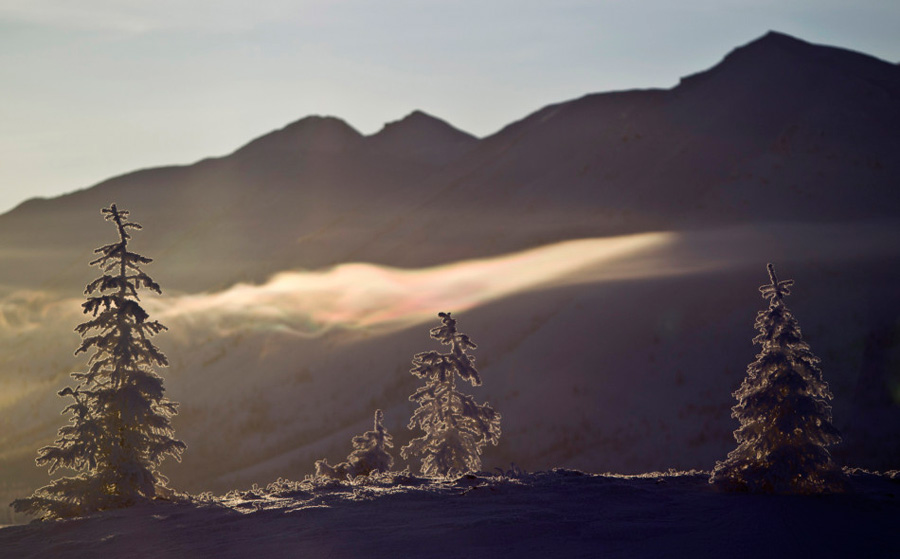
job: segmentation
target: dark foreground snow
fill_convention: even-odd
[[[544,473],[503,476],[466,476],[453,481],[435,482],[413,477],[383,478],[365,483],[276,482],[265,488],[233,493],[193,504],[160,503],[107,512],[90,518],[0,528],[0,557],[35,558],[113,557],[117,558],[256,557],[355,558],[492,557],[538,558],[611,557],[768,557],[900,557],[900,479],[855,473],[848,494],[819,496],[778,496],[717,493],[702,473],[650,474],[639,476],[593,475],[560,470]]]

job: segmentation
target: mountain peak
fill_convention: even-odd
[[[770,67],[774,64],[783,62],[808,49],[814,49],[815,46],[784,33],[770,30],[764,35],[748,43],[733,49],[718,64],[711,68],[682,78],[680,85],[695,85],[703,83],[712,77],[736,69],[740,73],[762,68]]]
[[[444,122],[439,119],[419,109],[415,109],[409,114],[401,119],[400,122],[407,121],[429,121]]]
[[[761,37],[740,48],[747,48],[753,46],[777,47],[782,48],[801,48],[811,46],[807,42],[792,36],[788,34],[773,30],[770,30]]]
[[[344,121],[336,117],[328,116],[311,115],[300,119],[280,129],[264,135],[254,140],[237,150],[236,154],[256,153],[262,151],[286,151],[339,152],[357,145],[362,138],[361,134]]]
[[[738,60],[742,60],[745,64],[749,61],[756,62],[767,61],[777,57],[797,57],[804,58],[820,54],[829,48],[812,44],[784,33],[770,30],[764,35],[746,44],[735,48],[723,59],[723,63]]]
[[[384,141],[383,138],[391,138],[417,136],[419,140],[427,137],[436,138],[441,135],[446,139],[453,138],[458,141],[474,140],[475,137],[454,127],[446,122],[417,109],[399,120],[386,123],[382,129],[370,137],[373,140]]]
[[[897,89],[897,78],[893,65],[874,57],[847,49],[810,43],[781,32],[769,31],[763,36],[733,50],[724,57],[722,61],[710,69],[682,78],[680,86],[692,87],[722,79],[733,82],[743,87],[759,87],[762,81],[776,80],[784,84],[790,83],[821,81],[826,74],[838,80],[846,80],[852,76],[881,85],[893,91]]]
[[[477,138],[452,126],[446,122],[420,110],[415,110],[402,119],[385,124],[381,130],[366,139],[378,151],[395,154],[413,154],[418,158],[422,158],[434,163],[442,163],[451,160],[478,142]]]

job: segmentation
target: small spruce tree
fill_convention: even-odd
[[[317,476],[342,480],[362,475],[368,475],[374,472],[388,472],[395,461],[387,449],[393,447],[392,437],[387,431],[383,424],[383,412],[379,409],[375,413],[373,430],[365,432],[364,434],[353,437],[352,442],[354,449],[345,461],[334,466],[329,465],[326,459],[319,460],[315,463]]]
[[[798,322],[784,303],[784,296],[789,295],[793,280],[778,281],[773,265],[768,263],[770,282],[760,287],[761,295],[770,302],[768,308],[758,313],[755,324],[759,332],[753,341],[761,346],[762,350],[748,367],[747,374],[741,386],[734,394],[738,402],[732,409],[732,416],[742,424],[734,433],[738,446],[728,454],[727,459],[716,463],[709,482],[728,490],[773,493],[816,493],[841,489],[841,472],[835,465],[827,448],[841,441],[840,435],[832,423],[831,405],[827,402],[833,398],[819,366],[820,361],[803,340]]]
[[[18,511],[53,518],[82,516],[106,509],[123,507],[156,497],[167,481],[156,469],[167,454],[178,460],[186,445],[174,438],[170,420],[178,406],[164,397],[163,380],[153,369],[168,365],[165,355],[150,341],[150,337],[166,329],[161,323],[151,320],[139,303],[138,290],[142,288],[161,294],[160,286],[139,268],[152,260],[128,250],[129,231],[140,229],[140,225],[128,220],[128,212],[113,205],[101,210],[106,220],[113,221],[120,240],[94,250],[100,256],[89,263],[101,269],[101,276],[86,286],[83,310],[91,318],[74,328],[84,339],[74,354],[93,351],[86,372],[71,373],[77,386],[64,388],[58,395],[74,400],[61,413],[71,414],[70,423],[59,429],[55,444],[38,449],[37,466],[47,466],[51,475],[60,467],[82,472],[75,477],[64,477],[36,490],[31,497],[14,501],[11,505]]]
[[[400,451],[404,459],[415,457],[421,460],[420,472],[428,476],[452,476],[480,470],[482,449],[488,443],[497,444],[501,433],[500,424],[501,416],[488,404],[477,404],[472,397],[457,391],[456,376],[477,386],[482,382],[474,364],[474,358],[465,352],[477,347],[468,336],[457,331],[456,322],[449,313],[440,312],[441,325],[430,330],[431,337],[450,347],[450,353],[430,351],[414,355],[411,373],[427,382],[408,398],[419,405],[410,419],[409,428],[424,430],[424,435],[414,439]]]

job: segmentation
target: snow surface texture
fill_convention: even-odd
[[[467,475],[454,480],[438,481],[396,474],[358,479],[356,483],[279,481],[264,487],[183,504],[162,503],[106,512],[87,518],[0,528],[0,556],[27,559],[105,557],[121,559],[202,557],[415,558],[595,558],[726,557],[730,559],[776,557],[897,557],[900,551],[896,528],[900,519],[899,478],[858,472],[849,475],[851,493],[820,496],[729,494],[717,491],[707,483],[708,472],[655,473],[636,476],[590,475],[568,469],[531,474]]]
[[[732,490],[771,493],[815,493],[842,490],[841,474],[827,448],[841,442],[840,434],[832,423],[831,392],[819,366],[821,361],[803,340],[798,322],[784,303],[784,296],[789,295],[793,280],[778,280],[771,262],[767,267],[771,283],[759,287],[762,297],[769,300],[768,310],[758,312],[755,325],[760,334],[752,340],[763,348],[749,368],[741,387],[734,394],[738,401],[731,415],[742,423],[734,433],[738,444],[725,461],[716,463],[710,482]]]

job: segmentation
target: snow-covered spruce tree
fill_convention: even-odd
[[[63,477],[38,490],[29,498],[16,500],[11,504],[16,510],[51,518],[81,516],[107,509],[124,507],[156,496],[168,480],[156,470],[166,454],[178,460],[186,445],[174,438],[170,419],[176,412],[177,404],[165,398],[162,378],[154,372],[154,368],[168,365],[165,355],[150,341],[150,337],[166,329],[160,322],[151,321],[139,302],[138,289],[145,288],[160,294],[160,287],[139,268],[152,260],[128,250],[129,231],[142,228],[136,223],[128,221],[128,212],[113,205],[101,212],[117,229],[119,240],[94,250],[100,256],[90,263],[100,268],[102,275],[86,286],[83,310],[91,318],[74,328],[84,339],[74,354],[93,351],[86,372],[72,373],[77,386],[64,388],[58,395],[74,400],[61,413],[71,413],[70,423],[59,429],[55,444],[39,449],[36,464],[48,467],[51,475],[60,467],[82,472],[75,477]]]
[[[383,412],[379,409],[375,413],[373,430],[365,432],[364,434],[353,437],[352,442],[354,449],[345,461],[334,466],[329,465],[326,459],[319,460],[315,463],[317,476],[343,480],[362,475],[368,475],[374,472],[388,472],[395,461],[387,449],[393,447],[392,437],[387,431],[383,424]]]
[[[474,357],[467,354],[467,350],[477,348],[468,336],[457,331],[456,322],[448,312],[439,314],[443,324],[430,330],[431,337],[450,347],[450,353],[430,351],[414,355],[411,373],[427,382],[408,398],[419,405],[410,419],[409,428],[422,430],[426,434],[413,440],[400,451],[404,459],[416,457],[421,460],[420,472],[428,476],[452,476],[480,470],[482,448],[488,443],[497,444],[501,433],[500,424],[501,416],[489,404],[477,404],[471,396],[459,392],[456,387],[456,375],[475,386],[481,385],[480,375],[474,366]]]
[[[826,448],[840,442],[840,435],[832,423],[831,405],[827,402],[833,398],[819,368],[819,361],[802,338],[799,324],[785,304],[783,298],[790,293],[791,280],[778,281],[772,264],[768,264],[770,283],[760,287],[761,295],[770,302],[768,308],[758,313],[755,324],[759,334],[752,340],[763,348],[750,365],[742,385],[734,394],[738,402],[732,409],[732,416],[740,421],[741,426],[734,433],[738,446],[728,454],[727,459],[716,464],[709,482],[728,490],[773,493],[815,493],[841,490],[842,484],[841,473]]]

